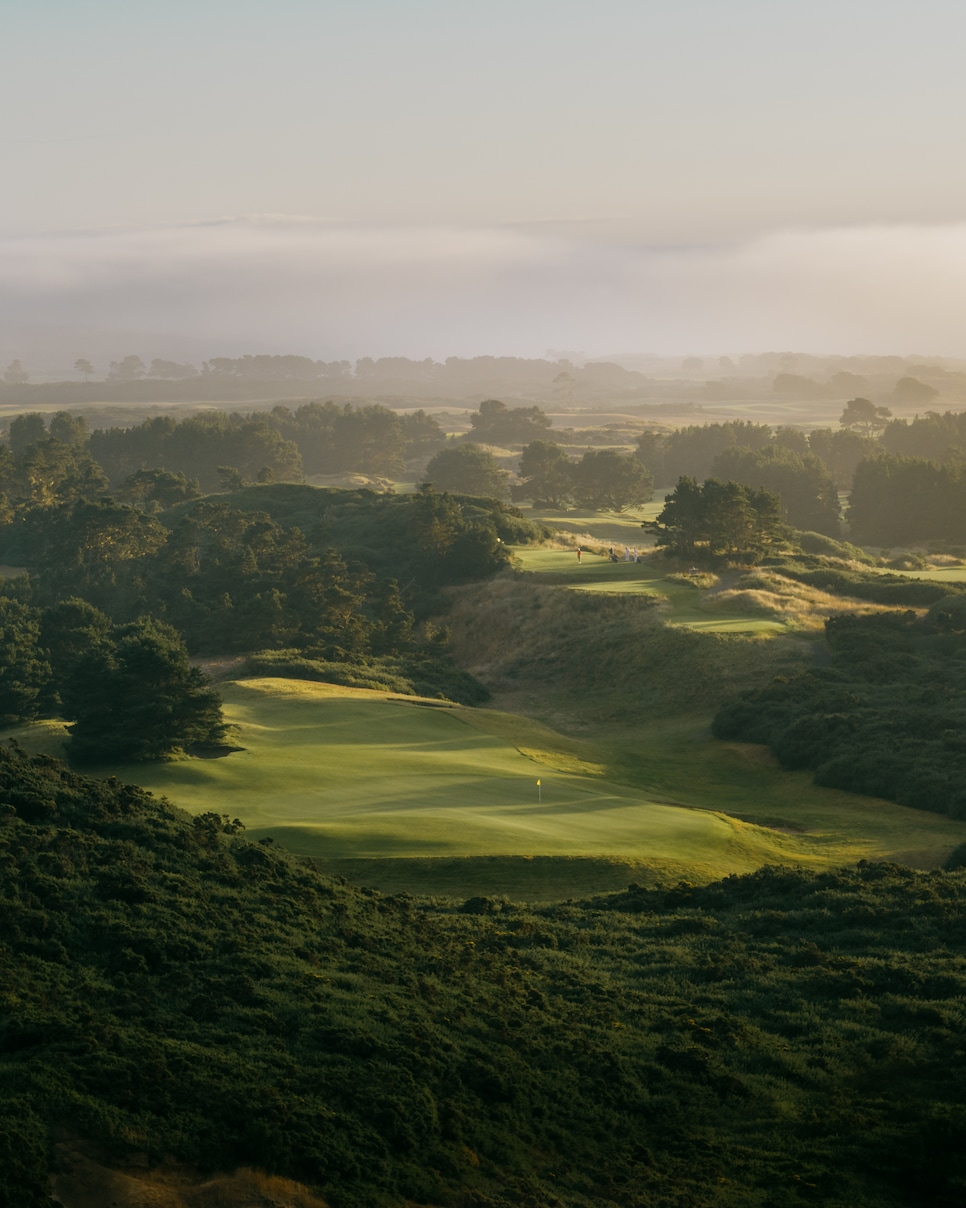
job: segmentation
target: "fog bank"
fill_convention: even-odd
[[[831,352],[966,354],[961,318],[966,302],[966,223],[775,230],[741,242],[688,246],[653,246],[632,237],[603,237],[593,226],[544,224],[489,226],[356,224],[271,216],[143,229],[65,232],[0,240],[0,356],[14,356],[17,330],[51,328],[50,359],[64,365],[88,350],[62,347],[64,328],[152,333],[171,340],[168,350],[143,349],[145,355],[176,355],[179,340],[214,353],[244,349],[295,352],[326,359],[366,355],[447,356],[484,354],[542,356],[548,348],[575,347],[597,356],[619,349],[680,354],[794,348]]]

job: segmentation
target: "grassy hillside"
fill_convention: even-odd
[[[685,877],[703,882],[777,861],[823,868],[861,859],[901,858],[923,867],[937,866],[966,836],[966,824],[871,799],[817,788],[802,774],[784,773],[755,749],[695,736],[695,718],[658,721],[588,737],[567,736],[517,715],[394,698],[381,693],[287,680],[259,679],[226,684],[223,691],[237,749],[225,758],[119,765],[100,770],[162,794],[195,815],[211,811],[241,818],[251,838],[270,838],[349,877],[381,888],[456,894],[475,892],[549,900],[620,887],[632,880],[654,885]],[[57,729],[49,726],[17,731],[21,742],[56,753]]]
[[[332,1208],[654,1208],[824,1205],[828,1208],[958,1208],[966,1185],[962,1002],[966,1000],[966,880],[961,873],[918,874],[886,864],[821,875],[775,869],[697,889],[641,890],[534,911],[477,896],[456,905],[365,892],[330,880],[275,848],[247,841],[213,813],[190,819],[117,782],[92,781],[0,751],[0,919],[0,1200],[6,1208],[51,1208],[48,1179],[58,1138],[69,1136],[109,1168],[136,1157],[144,1170],[174,1159],[205,1177],[247,1164],[306,1184]],[[218,1203],[245,1204],[224,1180]],[[247,1192],[292,1191],[264,1178]],[[72,1190],[69,1168],[57,1180],[67,1204]]]

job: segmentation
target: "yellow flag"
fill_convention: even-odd
[[[539,779],[537,779],[536,783],[538,787],[541,785],[541,780]]]

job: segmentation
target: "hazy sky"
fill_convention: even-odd
[[[961,144],[966,105],[966,5],[938,0],[703,0],[491,1],[383,0],[257,0],[0,0],[3,60],[0,76],[0,322],[84,323],[248,343],[321,356],[498,352],[539,355],[550,346],[609,352],[808,350],[966,353],[966,161]]]

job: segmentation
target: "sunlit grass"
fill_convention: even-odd
[[[764,615],[759,601],[750,609],[744,601],[728,602],[724,600],[709,607],[708,596],[678,576],[674,579],[666,578],[664,569],[649,558],[636,562],[624,560],[622,548],[618,562],[612,562],[606,554],[585,553],[578,564],[575,551],[517,546],[514,553],[519,568],[548,582],[579,591],[602,592],[610,594],[650,596],[664,608],[662,618],[666,623],[711,632],[740,632],[757,633],[784,632],[788,625],[781,614]]]
[[[519,716],[488,710],[428,707],[379,693],[269,678],[223,685],[227,715],[241,750],[221,759],[182,759],[155,765],[120,765],[96,770],[147,787],[193,813],[212,811],[242,818],[251,838],[271,838],[369,883],[437,892],[505,892],[521,896],[568,897],[577,892],[616,887],[627,880],[712,879],[777,861],[823,867],[867,859],[897,858],[928,868],[966,839],[966,823],[813,786],[807,773],[783,773],[760,748],[714,742],[707,734],[707,717],[686,717],[574,738]],[[65,731],[55,722],[9,732],[30,748],[57,754]]]

